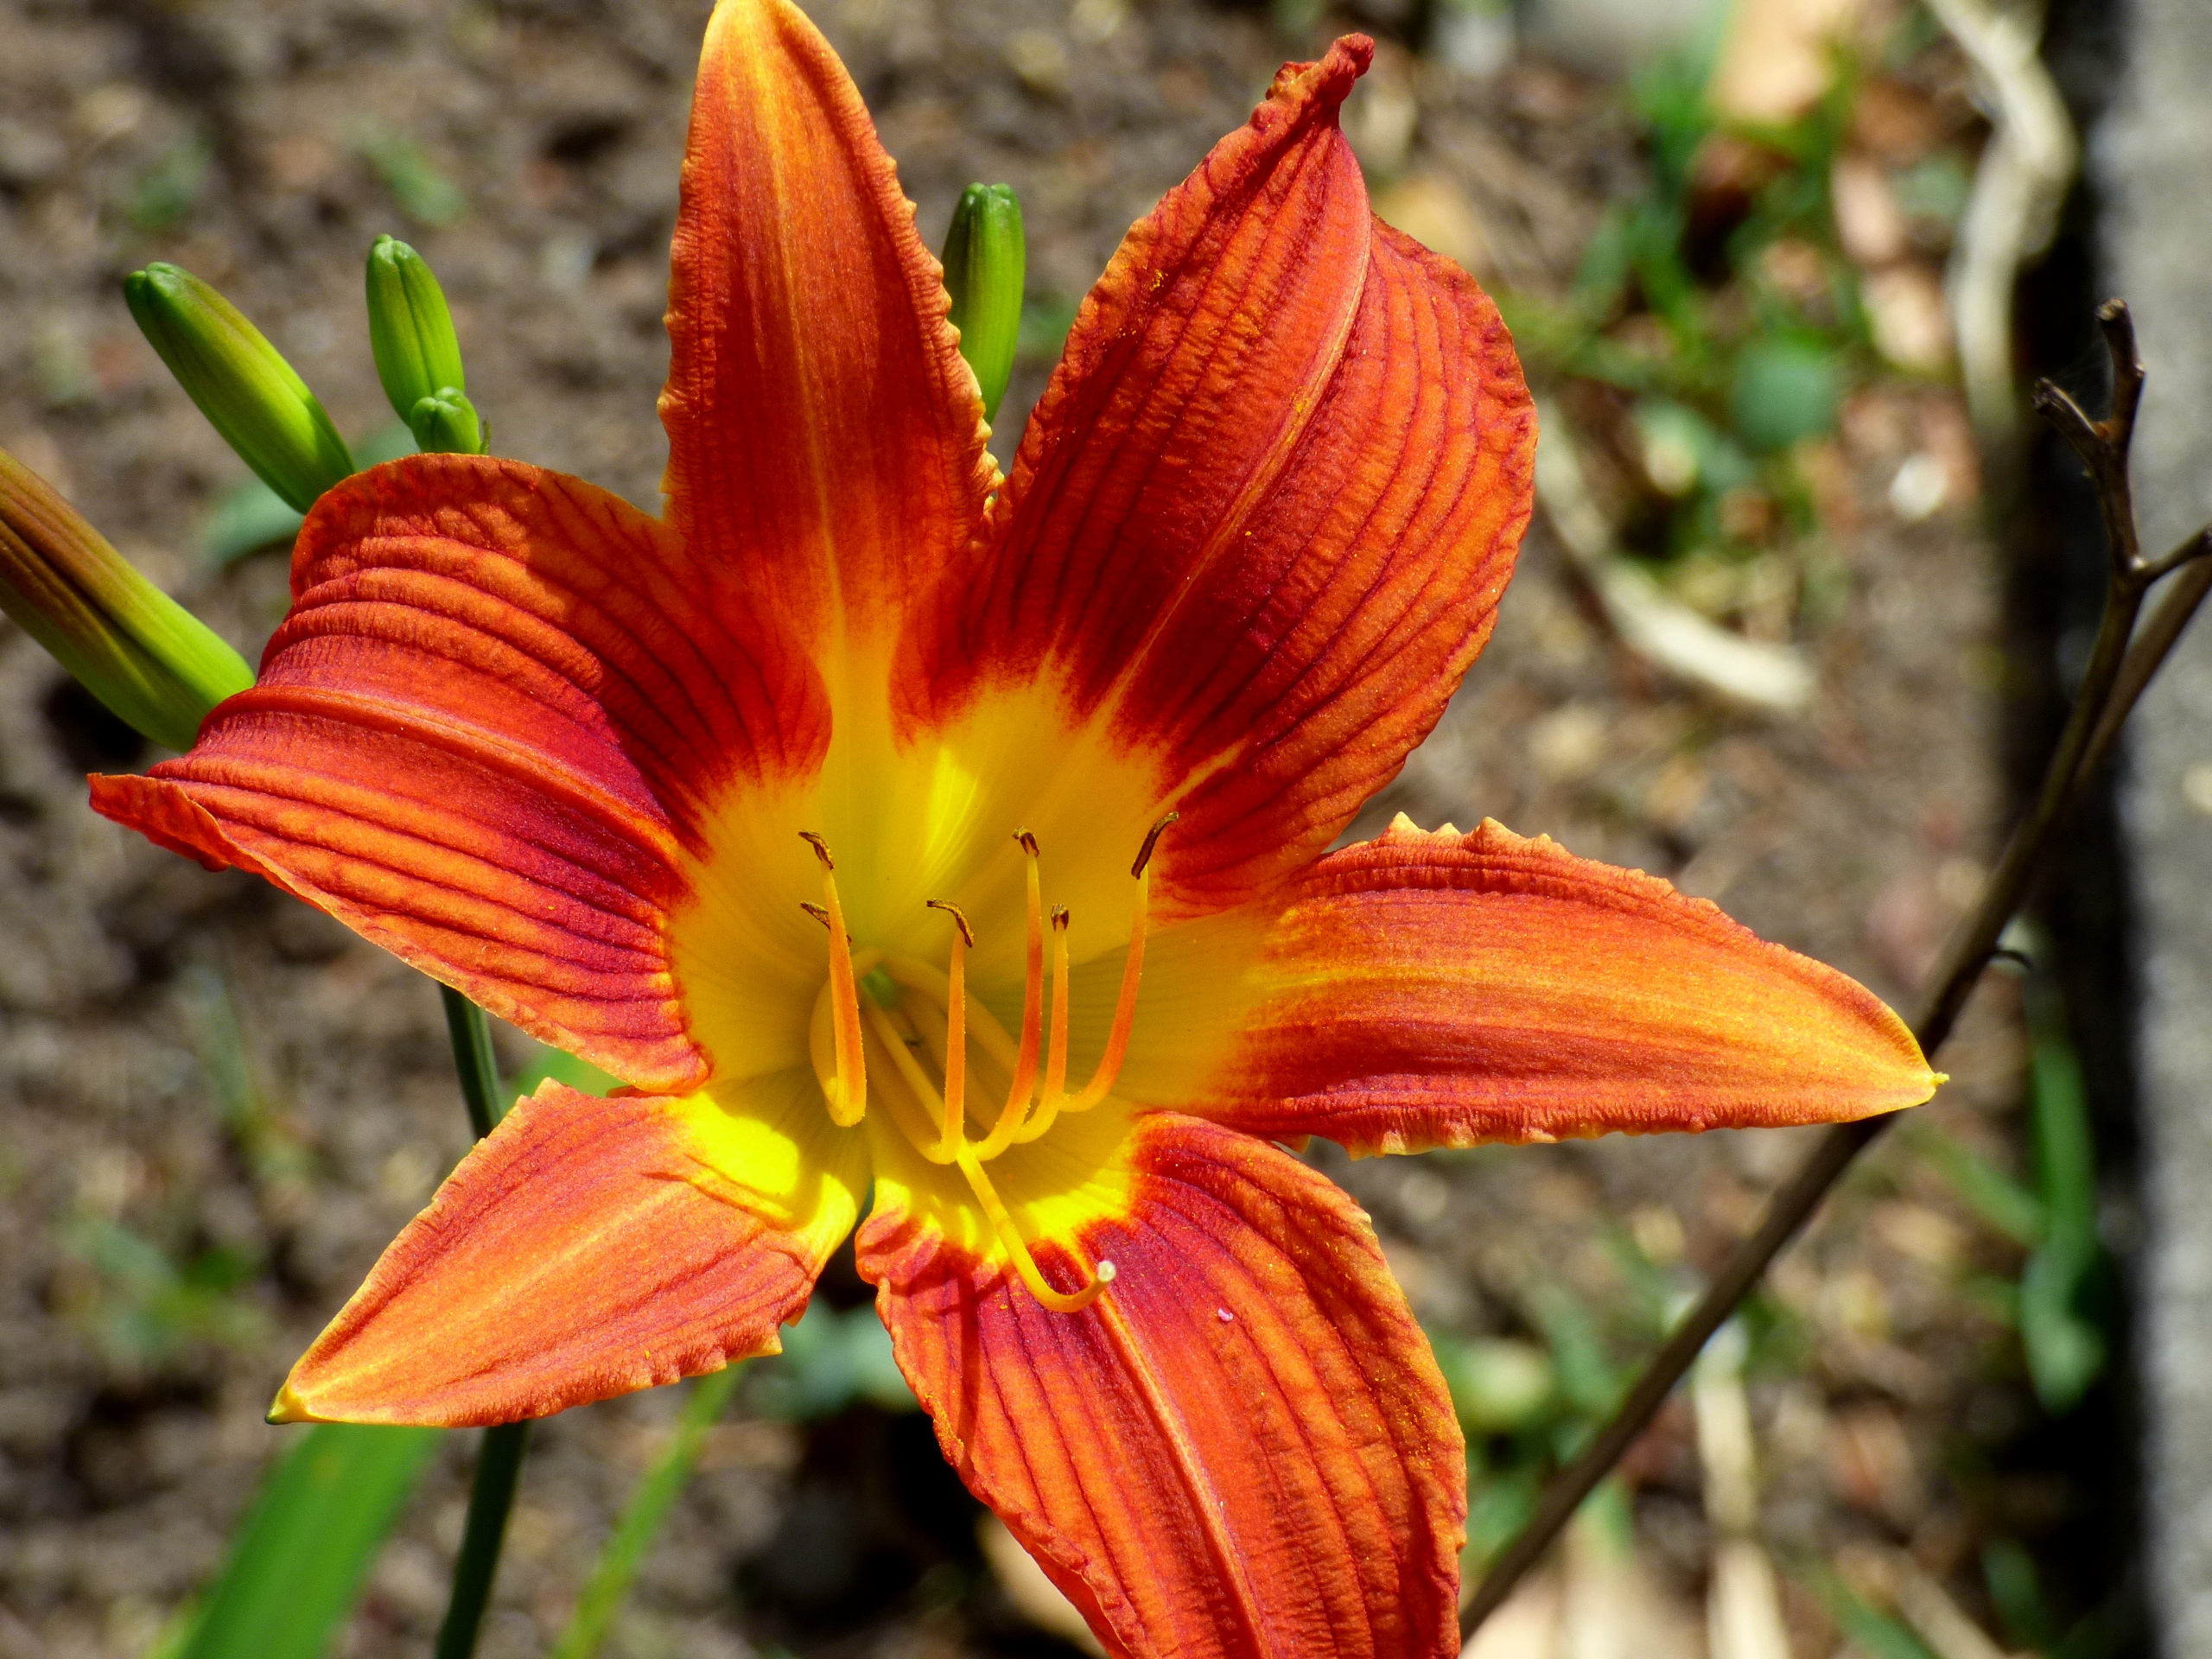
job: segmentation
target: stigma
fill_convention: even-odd
[[[1076,1093],[1068,1090],[1071,914],[1065,905],[1045,911],[1039,841],[1025,829],[1014,834],[1025,861],[1026,938],[1023,1006],[1019,1033],[1009,1033],[988,1009],[967,996],[964,966],[976,938],[964,912],[947,900],[927,901],[952,923],[946,968],[855,945],[846,931],[831,853],[823,836],[803,831],[823,870],[824,901],[803,906],[829,930],[829,973],[810,1020],[810,1053],[830,1116],[841,1128],[859,1125],[873,1100],[920,1154],[932,1163],[957,1167],[1019,1277],[1039,1303],[1054,1311],[1076,1313],[1097,1298],[1116,1276],[1111,1261],[1099,1261],[1076,1289],[1064,1292],[1047,1281],[986,1167],[1012,1147],[1037,1140],[1061,1116],[1091,1110],[1112,1092],[1126,1055],[1141,979],[1153,854],[1178,815],[1170,813],[1151,827],[1131,868],[1135,890],[1127,957],[1107,1042],[1087,1083]],[[971,1083],[988,1083],[997,1109],[980,1137],[970,1135]],[[1049,1011],[1046,987],[1048,939],[1051,976]]]

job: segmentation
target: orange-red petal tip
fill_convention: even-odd
[[[1331,853],[1303,874],[1274,925],[1244,1046],[1217,1084],[1225,1098],[1206,1112],[1254,1134],[1320,1133],[1360,1153],[1630,1133],[1846,1122],[1916,1106],[1941,1084],[1905,1023],[1872,994],[1838,971],[1756,937],[1713,906],[1648,875],[1575,857],[1546,837],[1523,838],[1488,820],[1471,834],[1421,832],[1402,818],[1376,840]]]

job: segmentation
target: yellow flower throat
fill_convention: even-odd
[[[1026,1286],[1043,1306],[1071,1313],[1090,1305],[1116,1277],[1114,1263],[1102,1260],[1074,1293],[1059,1292],[1046,1281],[983,1166],[1015,1145],[1036,1140],[1061,1116],[1089,1111],[1111,1092],[1126,1052],[1141,975],[1152,855],[1175,813],[1152,826],[1131,868],[1135,893],[1128,957],[1107,1044],[1090,1082],[1073,1096],[1067,1092],[1070,912],[1063,905],[1051,911],[1052,994],[1047,1040],[1044,992],[1046,918],[1042,899],[1039,843],[1027,830],[1016,833],[1027,861],[1027,959],[1023,1014],[1018,1041],[965,988],[965,959],[976,939],[964,913],[950,902],[929,900],[954,923],[948,969],[870,948],[854,950],[838,895],[833,856],[821,835],[801,831],[823,868],[825,902],[803,906],[830,931],[830,973],[812,1011],[810,1052],[830,1116],[839,1127],[855,1127],[864,1119],[871,1089],[903,1135],[931,1163],[957,1166]],[[971,1039],[985,1068],[1006,1078],[1005,1103],[982,1140],[970,1140],[967,1121]]]

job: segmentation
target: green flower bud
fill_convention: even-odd
[[[366,289],[371,343],[379,378],[395,412],[412,426],[417,404],[449,389],[458,395],[466,386],[461,346],[444,296],[429,265],[412,247],[389,236],[379,236],[371,250],[366,266]]]
[[[242,460],[280,496],[303,513],[322,493],[354,471],[349,453],[324,410],[294,370],[251,323],[212,287],[175,265],[156,263],[126,278],[126,301],[142,331],[198,407]]]
[[[191,747],[205,715],[222,700],[252,686],[255,675],[235,651],[138,573],[44,480],[0,450],[0,609],[3,609],[111,710],[149,739],[179,752]]]
[[[943,256],[945,284],[951,297],[950,321],[960,333],[960,351],[977,378],[987,420],[995,416],[1011,373],[1018,340],[1025,282],[1026,246],[1022,214],[1017,197],[1010,186],[976,184],[964,190],[946,238]]]
[[[464,394],[450,385],[419,399],[408,412],[408,423],[419,449],[427,453],[482,454],[485,448],[485,433],[475,410]]]

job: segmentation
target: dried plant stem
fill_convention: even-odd
[[[2049,381],[2037,387],[2034,403],[2079,454],[2097,490],[2107,532],[2110,567],[2103,618],[2073,707],[2032,804],[2012,834],[1974,911],[1953,936],[1914,1029],[1924,1052],[1932,1055],[1947,1039],[2067,820],[2136,702],[2212,585],[2212,526],[2154,562],[2141,557],[2129,481],[2128,454],[2144,376],[2126,308],[2115,300],[2098,313],[2113,372],[2113,413],[2096,423]],[[1462,1631],[1470,1634],[1503,1602],[1593,1489],[1640,1436],[1712,1335],[1736,1308],[1859,1153],[1896,1120],[1894,1114],[1835,1126],[1771,1202],[1756,1233],[1737,1248],[1707,1291],[1651,1360],[1598,1436],[1550,1480],[1530,1521],[1495,1561],[1462,1617]],[[2136,625],[2151,586],[2176,569],[2183,572],[2173,593],[2138,638]]]
[[[461,1546],[456,1559],[448,1609],[438,1635],[435,1659],[471,1659],[493,1586],[527,1446],[528,1421],[492,1427],[484,1433],[474,1478]],[[490,1133],[505,1112],[486,1015],[473,1001],[450,987],[441,988],[461,1088],[472,1126],[480,1139]]]

